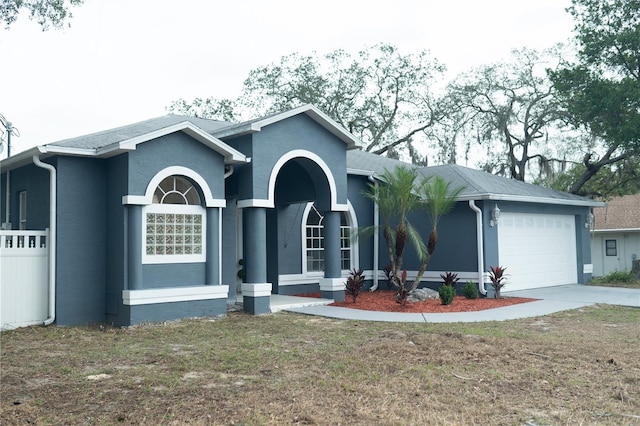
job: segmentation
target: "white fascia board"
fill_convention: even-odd
[[[97,151],[94,149],[78,148],[58,146],[49,145],[41,147],[44,148],[43,152],[50,154],[58,154],[72,156],[82,156],[91,157],[97,155]]]
[[[623,233],[636,232],[640,232],[640,228],[619,228],[615,229],[593,229],[592,232],[597,233]]]
[[[184,121],[171,126],[165,127],[118,143],[102,149],[97,153],[100,155],[108,154],[112,150],[135,150],[137,145],[175,132],[181,131],[222,155],[225,159],[226,164],[247,162],[246,157],[240,152],[215,137],[214,137],[188,121]]]
[[[605,205],[604,203],[593,200],[580,200],[562,199],[543,197],[522,196],[505,194],[495,194],[490,193],[484,194],[469,195],[458,197],[457,201],[481,200],[502,201],[524,202],[529,203],[564,205],[574,206],[595,207],[601,207]]]
[[[257,125],[254,123],[249,123],[247,124],[233,125],[214,132],[215,137],[219,138],[234,137],[242,136],[248,134],[259,132],[261,130],[261,126]]]
[[[375,171],[369,170],[356,169],[352,168],[347,168],[347,174],[349,175],[368,176],[366,177],[373,176],[375,179]]]
[[[238,136],[261,131],[263,127],[276,123],[302,113],[305,113],[317,122],[324,128],[347,144],[348,149],[357,149],[363,144],[354,135],[350,133],[340,125],[313,105],[307,104],[293,109],[242,125],[237,126],[233,126],[214,133],[217,137],[221,138],[233,136]]]

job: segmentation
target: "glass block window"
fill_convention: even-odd
[[[324,238],[323,234],[324,230],[322,222],[323,217],[313,204],[306,220],[305,253],[307,272],[324,272]],[[341,223],[340,227],[341,241],[341,270],[351,270],[352,249],[351,240],[351,230],[346,213],[341,212]]]
[[[200,198],[197,191],[189,181],[181,177],[171,176],[164,179],[159,185],[154,194],[153,204],[143,208],[144,231],[144,243],[143,263],[180,263],[205,262],[206,209],[200,206]]]

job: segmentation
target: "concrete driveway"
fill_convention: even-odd
[[[509,292],[503,291],[504,296],[537,298],[548,301],[591,303],[598,303],[636,307],[640,307],[640,289],[635,289],[608,287],[604,287],[576,284],[571,285],[567,285],[529,290],[525,290]]]

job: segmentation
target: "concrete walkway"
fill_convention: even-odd
[[[377,312],[339,307],[327,306],[328,301],[321,305],[316,304],[304,306],[288,306],[282,310],[304,314],[321,316],[342,319],[389,322],[419,322],[438,323],[461,322],[503,321],[547,315],[557,312],[575,309],[599,303],[627,306],[640,307],[640,289],[631,289],[577,285],[568,285],[534,290],[505,292],[506,296],[535,298],[540,300],[532,302],[475,312],[441,313],[434,314]],[[272,300],[272,311],[273,305],[277,304],[277,300]]]

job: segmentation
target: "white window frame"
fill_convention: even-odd
[[[27,230],[27,191],[20,191],[19,194],[19,230]]]
[[[351,235],[358,228],[357,219],[354,210],[350,202],[348,202],[348,210],[340,213],[344,213],[346,218],[347,226],[341,226],[341,235],[340,239],[341,243],[341,270],[343,275],[347,275],[351,269],[359,267],[359,257],[358,243],[357,239],[350,239],[350,245],[349,249],[350,257],[350,269],[342,269],[342,247],[343,235],[342,231],[348,228]],[[307,245],[307,222],[309,215],[313,210],[314,202],[308,202],[302,217],[301,229],[302,249],[302,275],[308,277],[324,277],[324,270],[320,271],[308,271],[307,256],[308,252]],[[322,225],[322,218],[320,222]]]
[[[206,213],[206,208],[199,205],[161,204],[150,204],[142,207],[142,249],[142,264],[149,264],[189,263],[202,263],[206,262],[206,248],[207,244],[206,237],[207,232]],[[147,213],[170,214],[199,214],[201,217],[201,253],[195,254],[147,254]]]

